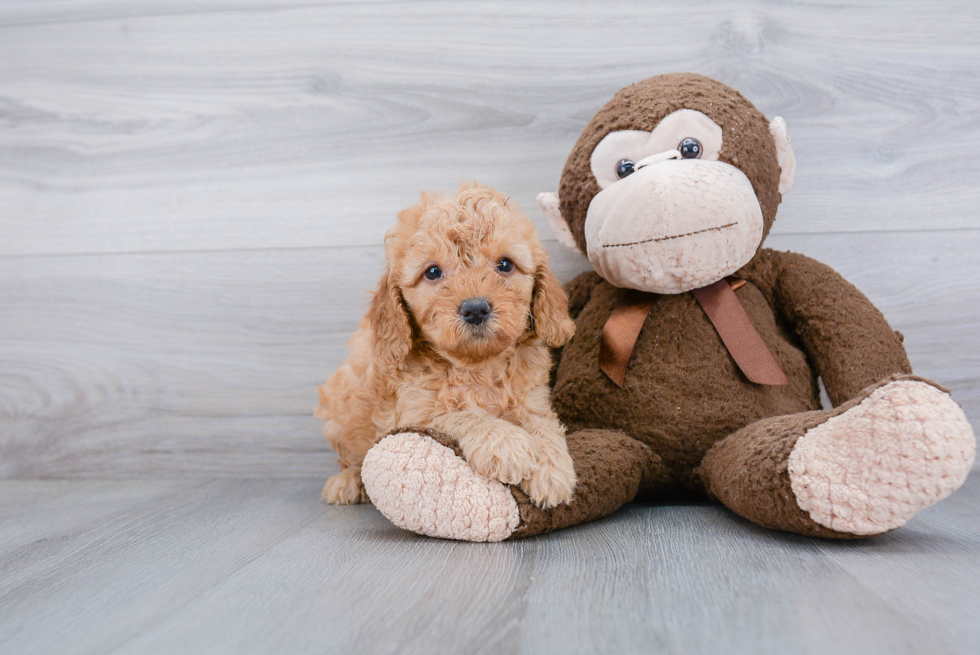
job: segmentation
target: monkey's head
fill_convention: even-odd
[[[755,256],[772,226],[781,197],[792,185],[796,164],[782,117],[769,122],[741,93],[711,78],[693,74],[671,74],[654,77],[620,90],[591,120],[571,152],[562,174],[559,194],[540,194],[538,199],[561,243],[587,254],[598,274],[616,286],[663,294],[676,294],[709,285],[737,271]]]

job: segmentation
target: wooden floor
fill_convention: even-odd
[[[397,530],[371,506],[327,507],[316,496],[322,480],[281,480],[1,481],[0,490],[0,653],[38,653],[743,653],[927,654],[980,653],[980,477],[975,476],[949,500],[920,514],[897,532],[860,542],[823,541],[767,531],[711,505],[631,506],[604,520],[536,538],[500,544],[473,544],[432,540]]]

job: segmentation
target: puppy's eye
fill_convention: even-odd
[[[496,270],[501,273],[508,273],[512,271],[514,267],[513,261],[505,257],[499,260],[496,267]]]
[[[677,149],[680,153],[682,158],[687,159],[697,159],[701,157],[703,149],[701,142],[697,139],[692,137],[687,137],[678,144]]]
[[[624,178],[633,173],[635,169],[634,162],[629,159],[621,159],[616,166],[616,173],[618,178],[620,179]]]
[[[436,280],[442,277],[443,273],[442,269],[438,266],[434,265],[428,268],[425,272],[424,277],[429,280],[432,281]]]

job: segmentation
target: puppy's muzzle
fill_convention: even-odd
[[[462,302],[459,308],[459,313],[465,322],[473,326],[480,326],[484,324],[490,316],[492,312],[492,308],[489,302],[484,298],[471,298]]]

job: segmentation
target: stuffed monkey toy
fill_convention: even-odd
[[[738,90],[694,73],[657,76],[620,90],[590,121],[566,161],[558,194],[541,194],[538,199],[561,243],[586,254],[594,268],[565,285],[577,333],[556,355],[552,403],[568,431],[567,441],[578,479],[572,503],[547,509],[536,507],[521,490],[478,475],[461,459],[458,447],[446,435],[405,428],[383,438],[368,454],[361,474],[372,502],[394,523],[413,532],[451,539],[493,541],[530,536],[600,518],[638,498],[708,497],[761,526],[812,536],[847,539],[887,533],[961,486],[975,457],[975,437],[962,411],[941,385],[913,375],[900,336],[863,294],[830,268],[803,255],[763,248],[782,196],[793,184],[795,161],[783,118],[768,121]],[[818,379],[822,378],[833,409],[821,409]]]

